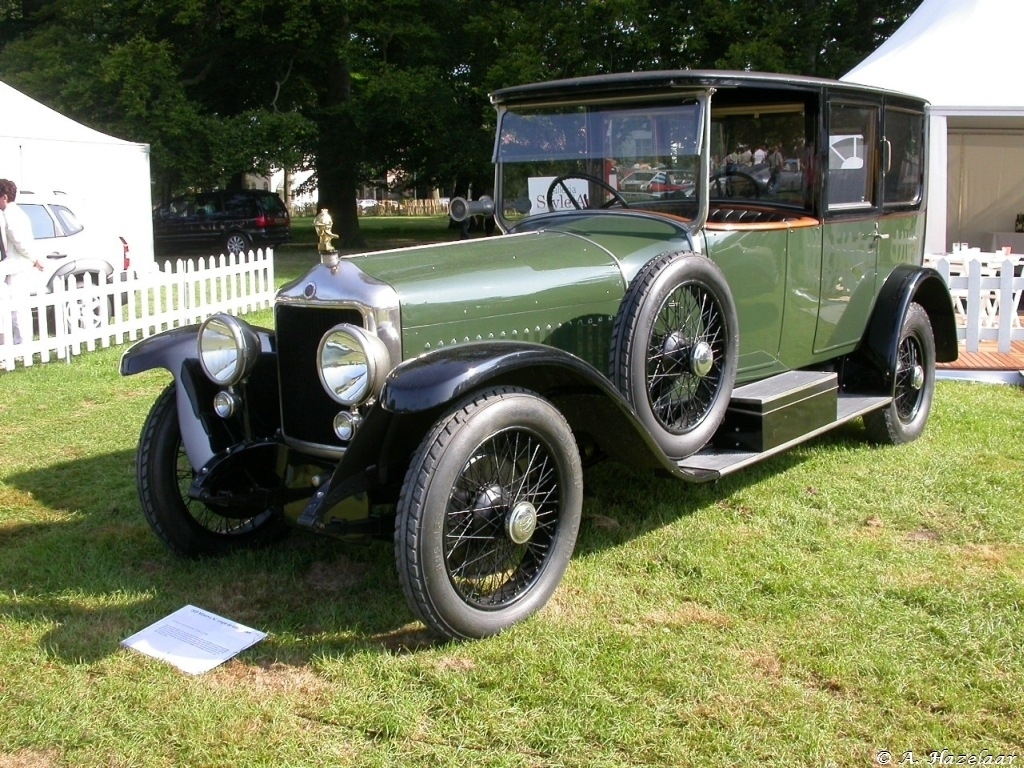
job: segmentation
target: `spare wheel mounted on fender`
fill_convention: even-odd
[[[698,451],[710,440],[724,418],[736,376],[738,353],[738,323],[734,304],[724,274],[710,259],[688,252],[670,252],[653,259],[632,279],[613,326],[610,367],[610,378],[628,400],[657,443],[669,457],[684,458]]]

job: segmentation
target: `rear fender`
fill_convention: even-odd
[[[73,262],[62,264],[50,278],[49,287],[52,291],[54,285],[70,277],[86,274],[95,274],[100,276],[100,283],[110,281],[114,272],[114,268],[109,262],[99,259],[79,259]]]
[[[949,289],[939,273],[933,268],[902,264],[891,272],[881,290],[859,350],[852,360],[861,375],[856,378],[862,387],[883,393],[890,393],[894,384],[892,373],[896,368],[900,333],[905,315],[911,303],[920,304],[928,315],[934,335],[937,362],[951,362],[957,360],[958,348],[954,311]]]

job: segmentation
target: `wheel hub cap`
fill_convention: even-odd
[[[925,376],[923,366],[919,365],[916,365],[911,372],[910,382],[912,387],[915,391],[919,391],[924,387]]]
[[[533,504],[527,501],[519,501],[510,511],[506,518],[505,524],[507,536],[516,544],[525,544],[532,536],[537,526],[537,511]]]
[[[712,348],[707,342],[702,341],[695,344],[691,352],[690,364],[691,370],[695,375],[702,377],[706,376],[712,368],[714,363],[714,354]]]

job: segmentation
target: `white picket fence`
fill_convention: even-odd
[[[96,284],[89,278],[80,286],[72,279],[68,284],[55,286],[52,293],[18,296],[6,291],[0,294],[0,368],[12,371],[18,359],[26,366],[58,360],[68,361],[83,352],[137,340],[172,328],[199,322],[215,312],[242,314],[271,306],[275,295],[273,251],[268,249],[242,254],[166,262],[163,268],[137,273],[119,273],[112,282]],[[12,322],[13,313],[21,313],[22,344],[14,345]]]
[[[966,352],[979,352],[981,341],[996,341],[999,353],[1010,353],[1012,341],[1024,340],[1024,328],[1021,324],[1018,307],[1024,287],[1024,277],[1015,276],[1015,268],[1022,266],[1020,257],[1013,258],[1000,254],[983,254],[966,255],[958,254],[936,256],[926,259],[926,265],[934,267],[944,278],[952,295],[956,312],[958,340],[965,343]]]

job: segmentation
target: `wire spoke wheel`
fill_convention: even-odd
[[[288,531],[283,517],[276,508],[263,509],[256,514],[223,513],[189,496],[189,489],[195,474],[184,448],[179,424],[175,385],[171,383],[154,404],[143,428],[137,460],[137,475],[140,499],[144,515],[156,534],[175,553],[184,557],[224,554],[237,549],[263,545],[281,538]]]
[[[527,590],[537,577],[549,553],[552,540],[557,527],[560,498],[557,473],[550,451],[534,433],[518,430],[508,430],[492,437],[480,446],[463,468],[449,498],[444,530],[444,556],[449,577],[458,594],[469,603],[484,608],[505,605]]]
[[[864,415],[863,420],[869,439],[882,444],[898,445],[912,441],[922,434],[929,417],[934,395],[936,354],[933,332],[927,312],[918,303],[910,303],[902,322],[894,367],[890,372],[892,387],[892,403],[885,408]]]
[[[720,304],[704,286],[697,284],[685,284],[675,288],[659,308],[647,344],[647,391],[650,408],[660,424],[669,431],[681,433],[693,428],[709,413],[723,383],[723,363],[726,359],[725,335]]]
[[[896,412],[902,422],[911,422],[920,408],[924,396],[923,383],[923,353],[920,342],[914,336],[908,336],[902,340],[899,347],[895,382],[894,397]]]
[[[582,504],[582,471],[574,437],[563,416],[549,402],[530,392],[512,387],[497,387],[467,398],[441,419],[424,439],[409,466],[398,503],[395,536],[396,559],[403,588],[412,609],[435,633],[452,638],[482,637],[498,633],[540,609],[553,593],[568,565],[580,523]]]
[[[738,361],[738,325],[730,291],[721,270],[708,258],[685,252],[664,253],[647,264],[633,279],[623,299],[613,325],[609,377],[636,411],[637,416],[668,456],[682,459],[700,450],[711,439],[724,418],[733,387]]]

